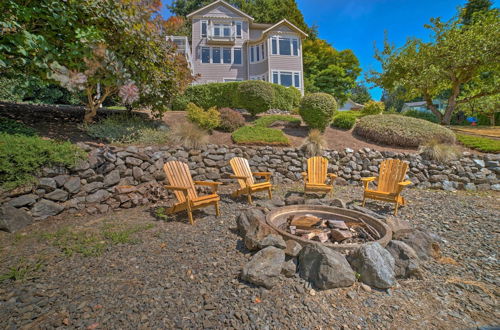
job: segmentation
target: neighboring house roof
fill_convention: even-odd
[[[240,10],[233,6],[222,0],[217,0],[208,5],[201,8],[191,13],[186,16],[189,20],[190,19],[195,15],[205,10],[217,5],[222,5],[239,14],[247,18],[253,22],[254,18]]]
[[[286,25],[300,34],[301,34],[305,37],[308,37],[308,34],[303,31],[293,24],[286,19],[283,19],[283,20],[271,26],[267,29],[262,32],[262,34],[265,34],[278,27],[282,25]]]
[[[351,104],[352,106],[351,110],[352,109],[361,109],[365,106],[361,104],[355,102],[350,99],[347,100],[347,101],[343,103],[341,107],[338,109],[345,109],[348,104]]]

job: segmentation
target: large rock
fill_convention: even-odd
[[[282,267],[285,260],[285,254],[283,250],[270,246],[256,253],[248,263],[244,267],[241,275],[241,279],[259,286],[262,286],[269,289],[275,285],[277,279],[281,273]]]
[[[246,248],[251,251],[254,251],[262,248],[261,241],[267,236],[274,233],[274,230],[265,223],[265,216],[263,212],[258,209],[253,208],[241,213],[237,219],[237,225],[238,231],[242,237],[244,241]]]
[[[32,194],[27,194],[29,195],[24,195],[14,198],[8,202],[8,205],[15,207],[31,206],[32,205],[36,203],[37,197],[36,195]]]
[[[284,240],[280,235],[275,234],[271,234],[267,236],[260,242],[261,248],[264,248],[269,246],[273,246],[284,250],[287,246]]]
[[[413,230],[413,231],[399,239],[411,247],[412,247],[420,259],[424,260],[431,256],[436,258],[440,256],[440,248],[439,243],[440,239],[435,235],[423,230]]]
[[[89,203],[99,203],[106,200],[110,197],[111,194],[108,191],[104,190],[98,190],[98,191],[86,197],[86,202]]]
[[[286,245],[285,254],[291,257],[297,257],[302,249],[302,248],[301,244],[295,241],[290,239],[291,240],[286,241]]]
[[[406,220],[402,220],[394,216],[388,216],[386,220],[386,224],[388,225],[392,232],[392,236],[394,239],[398,239],[412,232],[414,229],[410,223],[410,222]]]
[[[67,191],[61,189],[57,189],[45,195],[44,198],[49,199],[55,201],[65,201],[67,200],[69,195]]]
[[[8,205],[3,205],[5,206],[0,207],[0,230],[1,230],[13,233],[19,230],[32,223],[33,219],[28,213],[21,209],[18,209],[12,206]]]
[[[45,199],[41,199],[40,201],[35,204],[31,211],[33,216],[37,218],[44,219],[50,216],[53,216],[58,214],[63,211],[65,207],[52,201]]]
[[[394,269],[396,277],[405,278],[413,277],[421,278],[422,276],[420,268],[419,259],[415,250],[405,243],[401,241],[395,240],[391,240],[387,246],[386,249],[390,252],[394,259],[395,263],[395,267]]]
[[[299,273],[300,277],[312,283],[319,289],[329,289],[341,287],[350,287],[355,281],[355,274],[347,261],[343,255],[333,250],[318,244],[314,244],[312,245],[308,245],[302,249],[299,255]]]
[[[282,266],[282,270],[281,273],[287,277],[292,277],[296,274],[297,270],[297,258],[292,258],[289,260],[284,262]]]
[[[55,180],[52,178],[42,178],[39,180],[38,187],[40,188],[49,191],[55,190],[57,188],[57,184]]]
[[[64,187],[67,191],[73,194],[79,192],[81,186],[81,182],[79,177],[71,177],[65,182]]]
[[[351,265],[360,275],[360,280],[364,283],[376,288],[385,289],[392,287],[395,283],[395,271],[394,273],[395,261],[391,254],[378,243],[377,242],[365,243],[348,258]]]
[[[114,170],[105,176],[104,181],[104,186],[107,187],[115,185],[120,181],[120,177],[119,170]]]

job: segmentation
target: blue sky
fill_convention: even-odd
[[[457,7],[465,4],[466,0],[297,0],[300,9],[303,13],[306,21],[310,25],[314,24],[318,26],[319,37],[326,40],[339,50],[352,49],[359,60],[363,71],[359,79],[363,79],[363,73],[371,69],[379,69],[378,62],[373,58],[375,41],[378,47],[382,47],[384,36],[384,31],[388,32],[389,40],[397,46],[402,46],[408,37],[416,37],[427,40],[430,34],[428,30],[424,28],[424,24],[428,23],[431,17],[440,17],[446,21],[455,15]],[[381,89],[376,88],[369,90],[376,101],[381,98]],[[163,14],[166,18],[171,15],[165,8]],[[173,0],[163,0],[163,4],[170,4]]]

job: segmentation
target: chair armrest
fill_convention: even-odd
[[[248,179],[248,177],[246,176],[240,176],[234,175],[230,175],[230,178],[235,179]]]
[[[170,186],[167,185],[163,186],[167,189],[172,190],[178,190],[187,192],[189,188],[176,186]]]
[[[301,172],[301,174],[304,180],[307,176],[307,172]]]
[[[194,181],[195,186],[196,185],[213,186],[217,186],[222,184],[224,184],[220,182],[206,181]]]
[[[336,174],[332,173],[328,173],[327,175],[331,178],[334,179],[338,177]]]
[[[255,176],[270,176],[273,174],[270,172],[253,172],[252,174]]]
[[[412,182],[407,180],[408,181],[400,182],[397,184],[400,186],[404,186],[402,187],[412,184]]]
[[[369,182],[373,181],[377,179],[377,177],[364,177],[366,178],[361,178],[361,181],[365,182]]]

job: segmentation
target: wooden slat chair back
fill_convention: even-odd
[[[333,193],[333,188],[334,180],[337,176],[332,173],[328,173],[328,160],[324,157],[318,156],[308,158],[307,163],[307,172],[303,172],[302,174],[304,181],[304,190],[307,194],[309,192],[316,193]],[[330,181],[328,185],[327,181],[327,177],[330,177]]]
[[[397,215],[399,205],[406,205],[406,200],[400,195],[403,188],[411,184],[411,181],[404,181],[405,176],[408,169],[408,165],[406,162],[396,159],[389,159],[383,161],[380,166],[379,175],[376,189],[369,189],[369,183],[375,181],[378,177],[367,177],[362,179],[364,186],[363,207],[365,206],[365,202],[367,198],[388,202],[395,203],[396,205],[394,214]]]
[[[215,207],[217,217],[220,213],[219,206],[220,197],[217,193],[217,187],[222,183],[218,182],[213,182],[193,181],[191,175],[188,164],[177,161],[170,161],[165,163],[163,168],[167,179],[170,185],[164,187],[173,191],[178,202],[168,209],[166,213],[170,214],[186,210],[191,224],[194,224],[192,213],[193,210],[212,205],[216,206]],[[213,192],[209,195],[199,196],[195,188],[195,185],[211,186]]]
[[[237,180],[240,187],[232,194],[235,198],[243,194],[247,194],[248,202],[252,205],[252,193],[260,191],[267,190],[268,192],[269,198],[272,198],[272,185],[270,181],[272,173],[268,172],[252,172],[249,163],[247,159],[239,157],[235,157],[230,160],[230,164],[234,174],[229,177]],[[262,182],[256,182],[253,176],[258,177],[264,177],[265,180]]]

